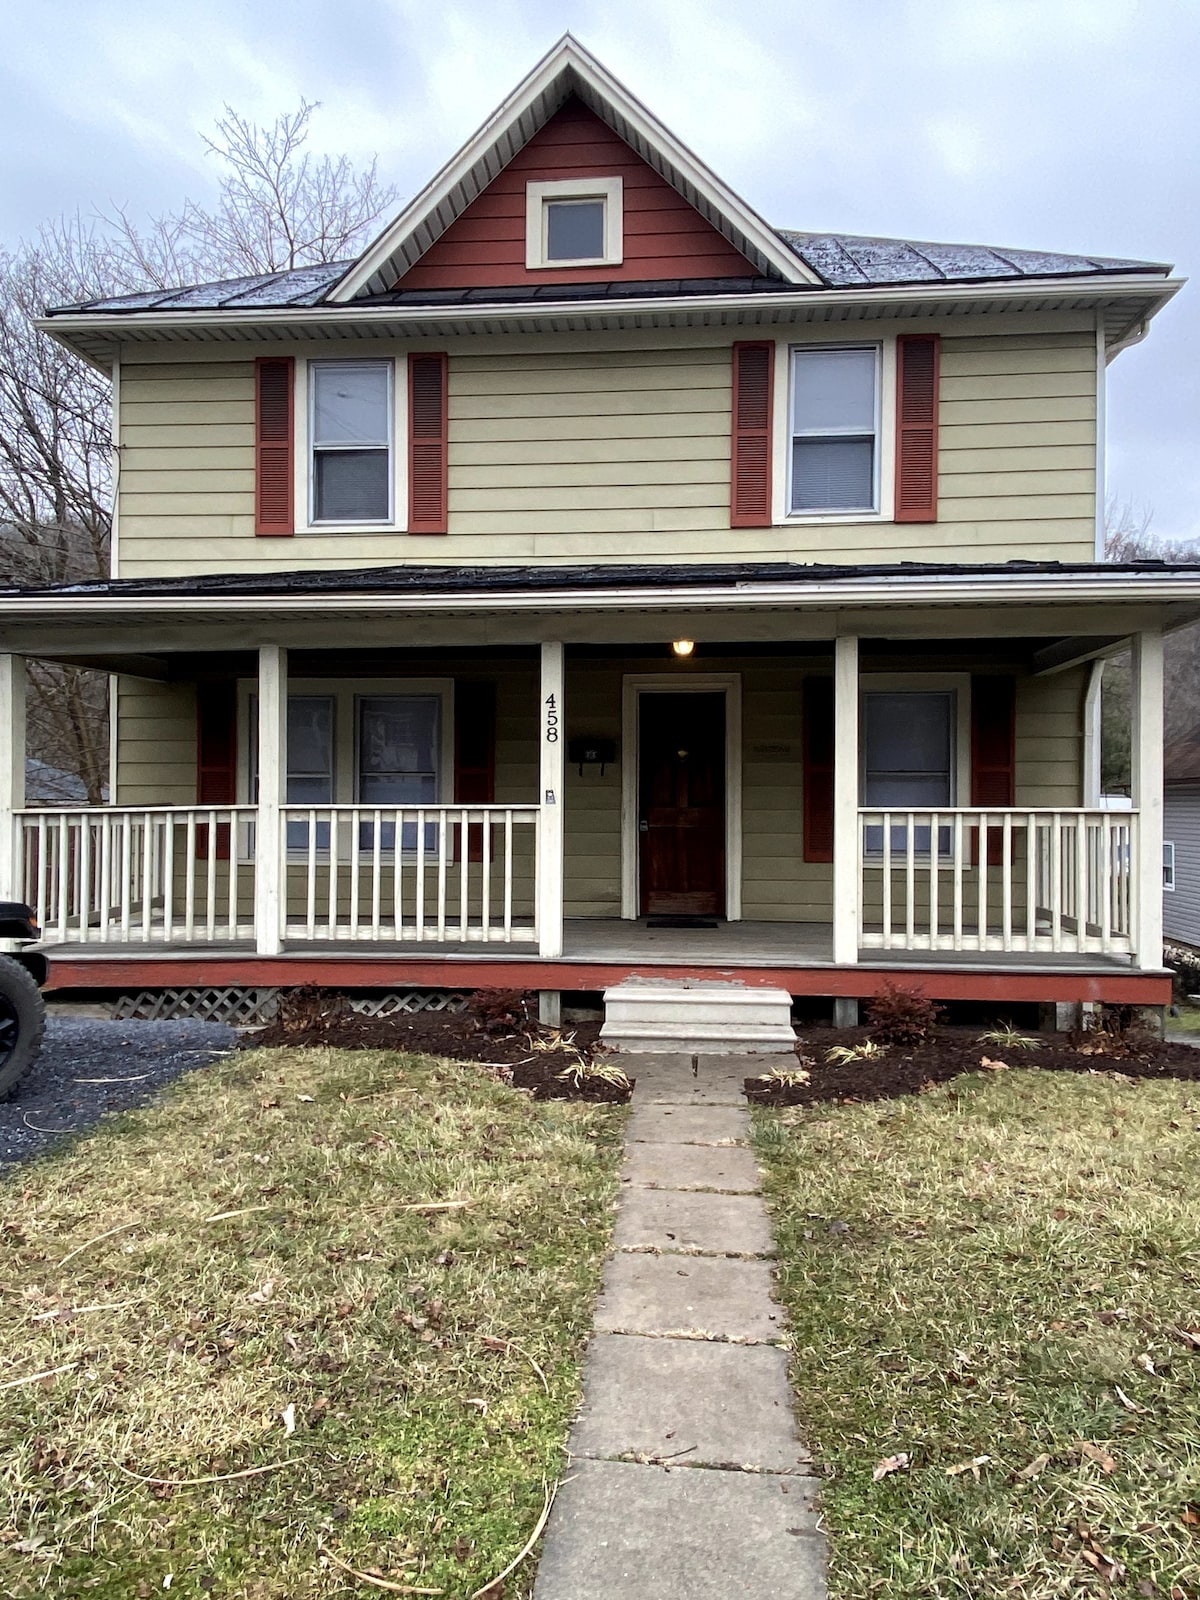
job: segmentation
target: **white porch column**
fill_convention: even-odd
[[[20,849],[18,839],[16,814],[25,804],[26,730],[26,691],[27,677],[24,657],[3,653],[0,657],[0,899],[21,900],[23,887],[20,881]]]
[[[284,866],[280,812],[286,793],[287,751],[287,652],[277,645],[263,645],[258,651],[258,789],[255,860],[255,911],[256,949],[260,955],[277,955],[282,950],[283,912],[282,895]]]
[[[541,647],[539,721],[540,773],[537,880],[539,955],[547,960],[562,956],[564,889],[563,850],[563,785],[565,765],[564,647],[562,642],[544,642]]]
[[[840,636],[835,641],[834,666],[833,937],[833,958],[836,964],[856,964],[858,960],[860,910],[859,905],[858,816],[859,792],[859,684],[857,636]]]
[[[1141,968],[1156,968],[1162,965],[1163,742],[1163,638],[1160,630],[1145,631],[1132,638],[1132,694],[1131,767],[1133,805],[1138,815],[1139,858],[1133,867],[1137,874],[1137,912],[1134,932],[1136,964]]]

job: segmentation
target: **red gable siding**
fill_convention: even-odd
[[[398,283],[406,290],[506,286],[543,286],[555,283],[630,281],[712,277],[731,278],[756,276],[756,268],[595,114],[574,99],[558,111]],[[531,270],[526,267],[526,181],[618,176],[623,179],[624,259],[621,266],[569,267]]]

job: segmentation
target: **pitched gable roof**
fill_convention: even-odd
[[[573,96],[578,99],[642,158],[763,276],[794,285],[818,285],[821,278],[748,206],[718,178],[568,33],[562,38],[471,139],[364,254],[328,295],[328,303],[342,303],[389,291],[465,211],[505,167]]]

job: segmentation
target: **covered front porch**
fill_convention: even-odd
[[[0,801],[0,893],[32,904],[57,969],[79,986],[174,969],[312,974],[370,970],[381,980],[461,987],[467,974],[544,989],[589,987],[591,976],[649,967],[719,974],[786,973],[793,993],[856,993],[878,971],[941,973],[962,989],[989,973],[1105,982],[1161,974],[1161,614],[1146,604],[1003,606],[927,583],[920,604],[896,604],[896,581],[873,598],[753,585],[707,598],[602,591],[608,615],[589,614],[581,596],[510,594],[508,610],[442,595],[343,595],[282,607],[251,591],[207,612],[205,598],[126,597],[120,627],[81,616],[65,597],[0,635],[0,738],[12,752]],[[25,654],[110,670],[117,681],[115,803],[98,807],[27,807],[22,790]],[[1099,805],[1091,661],[1130,638],[1135,662],[1134,807],[1118,813]],[[226,722],[205,726],[202,707],[215,696]]]

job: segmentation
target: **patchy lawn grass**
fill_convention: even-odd
[[[156,1594],[297,1600],[374,1590],[348,1576],[333,1559],[416,1592],[465,1597],[497,1575],[527,1542],[561,1467],[566,1428],[578,1397],[577,1355],[587,1330],[610,1224],[624,1114],[614,1107],[535,1102],[472,1068],[387,1053],[274,1050],[233,1057],[177,1085],[163,1100],[12,1176],[4,1190],[0,1284],[0,1593],[121,1599]],[[494,1597],[527,1595],[532,1581],[524,1566]]]
[[[1200,1085],[1015,1071],[962,1077],[920,1096],[883,1103],[755,1112],[757,1150],[766,1165],[794,1346],[794,1374],[802,1425],[827,1477],[824,1498],[832,1545],[831,1593],[843,1600],[883,1594],[937,1600],[1032,1599],[1110,1593],[1194,1600],[1200,1583]]]

